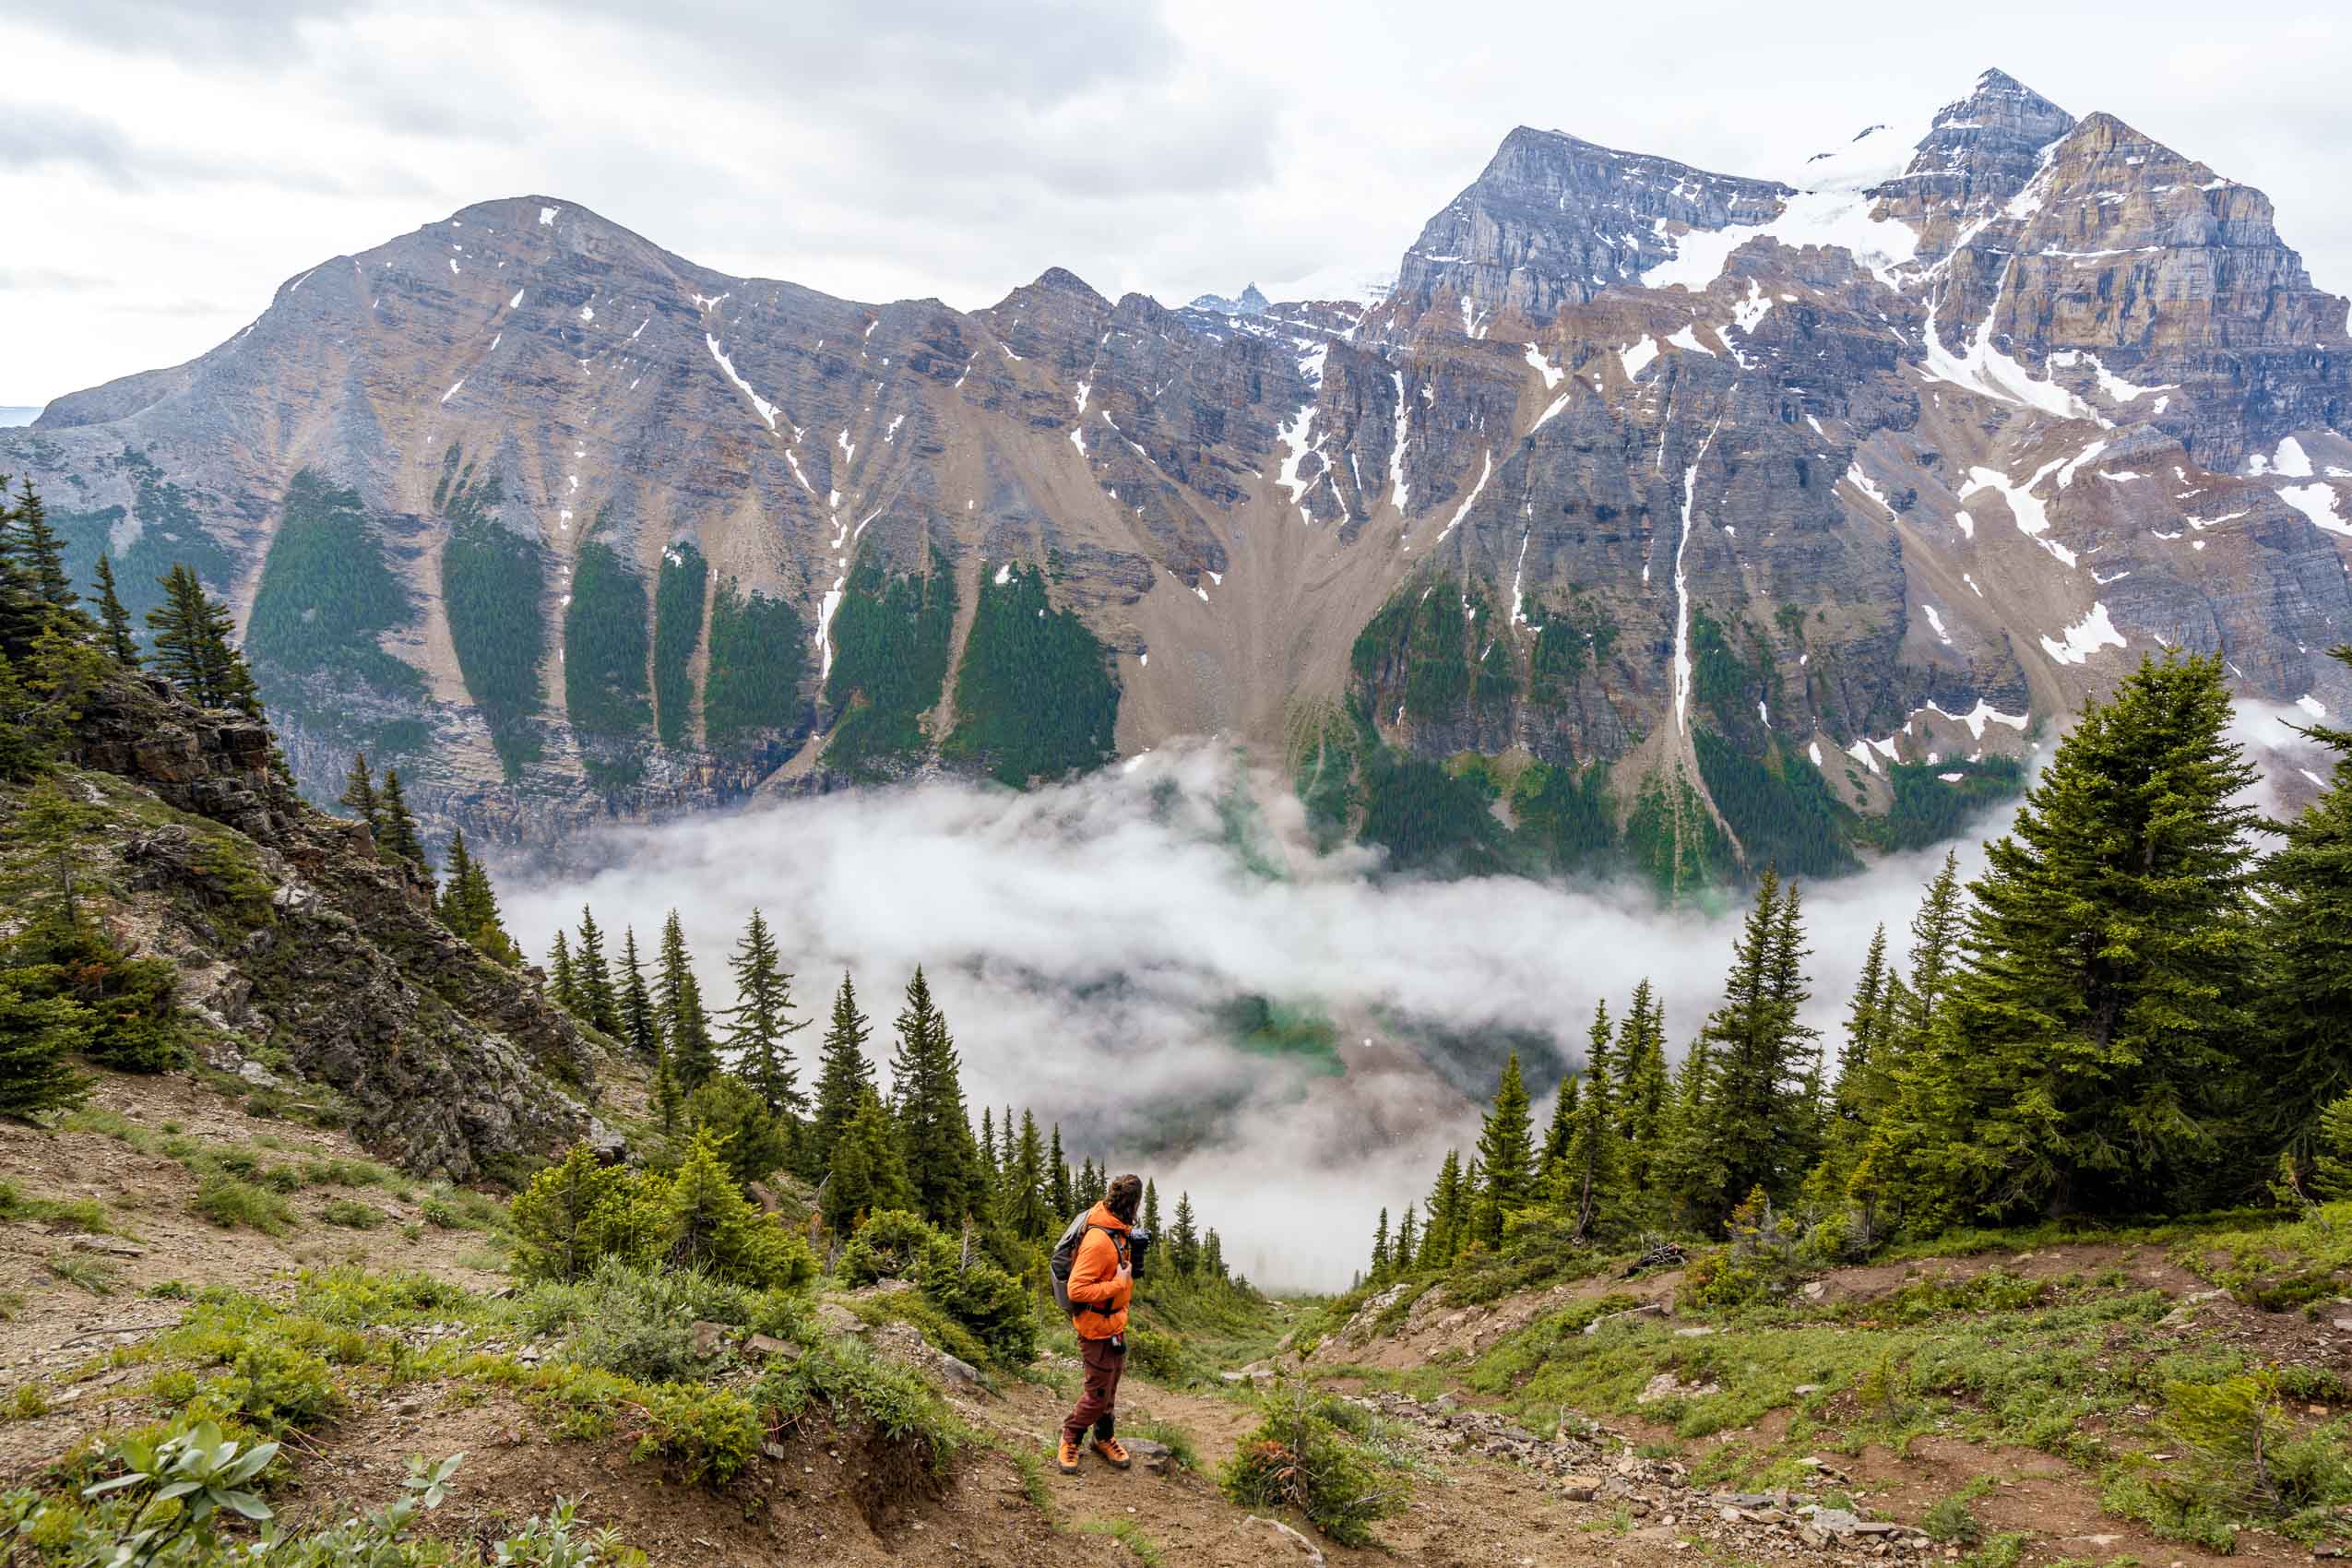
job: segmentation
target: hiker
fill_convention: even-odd
[[[1116,1468],[1129,1468],[1131,1456],[1114,1436],[1116,1395],[1126,1356],[1126,1330],[1134,1273],[1131,1232],[1140,1204],[1143,1183],[1135,1174],[1122,1174],[1110,1183],[1105,1197],[1074,1221],[1062,1244],[1072,1248],[1066,1288],[1067,1305],[1080,1344],[1084,1376],[1083,1396],[1065,1420],[1057,1460],[1063,1474],[1076,1474],[1083,1443],[1091,1426],[1095,1451]]]

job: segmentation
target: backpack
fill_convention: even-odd
[[[1063,1313],[1073,1316],[1081,1312],[1092,1312],[1108,1314],[1113,1310],[1097,1303],[1074,1303],[1068,1294],[1068,1282],[1075,1262],[1075,1254],[1088,1229],[1099,1229],[1111,1238],[1115,1250],[1123,1251],[1120,1244],[1120,1234],[1109,1227],[1088,1224],[1089,1211],[1083,1211],[1068,1224],[1051,1255],[1050,1273],[1053,1296],[1057,1306]]]

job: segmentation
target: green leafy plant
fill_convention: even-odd
[[[1409,1483],[1382,1465],[1325,1413],[1324,1404],[1302,1387],[1281,1386],[1266,1397],[1265,1420],[1244,1440],[1219,1477],[1221,1488],[1230,1500],[1249,1507],[1297,1506],[1324,1535],[1343,1546],[1364,1546],[1373,1543],[1372,1525],[1404,1512],[1409,1499]]]

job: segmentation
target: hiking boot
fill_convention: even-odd
[[[1074,1475],[1078,1472],[1081,1451],[1077,1443],[1065,1436],[1060,1443],[1057,1457],[1057,1465],[1062,1474]]]
[[[1094,1448],[1101,1457],[1115,1467],[1124,1470],[1130,1467],[1132,1461],[1130,1454],[1113,1436],[1099,1436],[1094,1441]]]

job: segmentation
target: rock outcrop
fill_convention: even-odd
[[[494,965],[445,928],[432,911],[430,886],[404,862],[377,858],[366,826],[327,817],[300,799],[274,768],[269,730],[234,714],[192,707],[153,677],[113,680],[87,707],[69,754],[78,766],[115,777],[161,809],[113,808],[120,881],[132,906],[127,921],[139,949],[178,964],[180,1001],[203,1018],[217,1055],[255,1048],[339,1095],[362,1140],[410,1170],[463,1181],[512,1178],[589,1133],[598,1050],[528,977]],[[275,1076],[257,1062],[243,1061],[248,1080]]]

